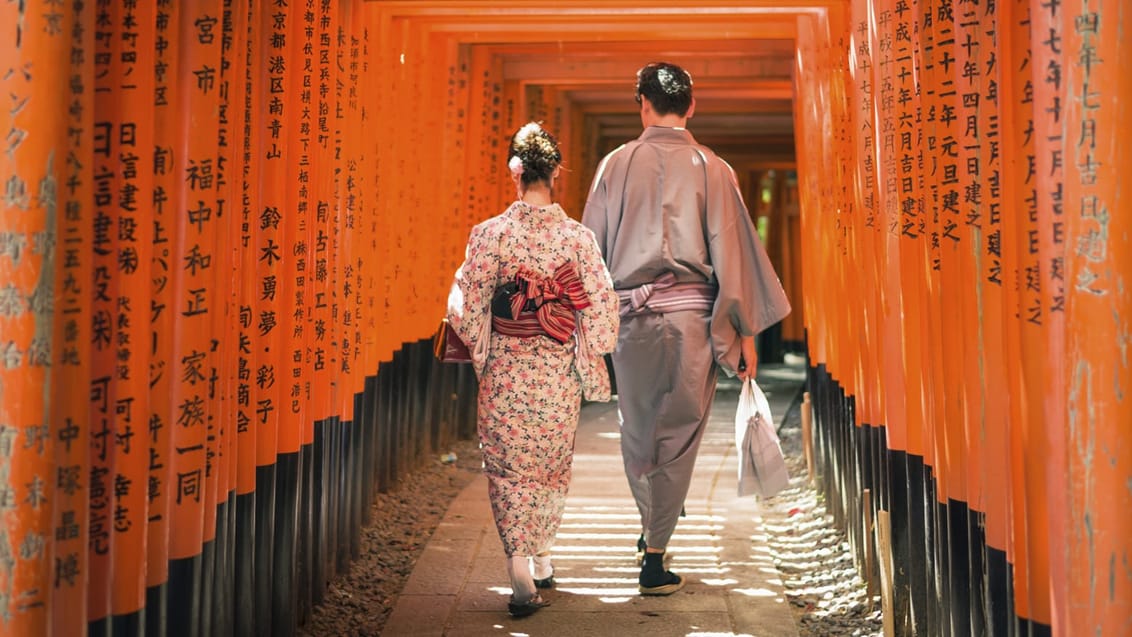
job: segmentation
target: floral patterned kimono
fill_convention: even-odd
[[[619,325],[618,300],[592,232],[567,216],[558,204],[538,208],[517,200],[505,212],[474,227],[449,302],[448,320],[473,353],[473,364],[479,380],[478,429],[494,518],[507,556],[533,556],[550,550],[562,519],[571,473],[574,444],[584,387],[590,399],[608,400],[608,378],[602,356],[615,347]],[[481,341],[492,319],[491,300],[496,288],[523,273],[548,284],[564,264],[572,264],[589,305],[576,312],[577,329],[563,344],[547,335],[512,336],[490,331],[486,349]]]

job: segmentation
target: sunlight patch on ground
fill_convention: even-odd
[[[595,541],[624,541],[627,537],[629,543],[635,543],[639,534],[627,535],[620,533],[598,533],[594,532],[584,533],[564,533],[560,532],[556,535],[558,540],[572,540],[587,539]],[[710,542],[718,540],[718,536],[709,534],[692,534],[682,533],[679,539],[681,544],[670,544],[668,548],[674,551],[684,551],[684,542]]]
[[[634,597],[640,596],[635,582],[634,582],[628,587],[569,587],[563,586],[557,587],[560,591],[578,595],[604,597],[616,599]]]
[[[575,545],[560,545],[554,547],[553,552],[555,557],[587,552],[606,554],[626,554],[626,548],[621,546]],[[673,555],[712,554],[718,554],[723,550],[719,547],[709,546],[682,546],[678,548],[672,546],[670,550]]]
[[[745,595],[749,597],[766,598],[774,599],[780,595],[774,591],[763,588],[754,589],[748,588],[746,589],[733,589],[733,592]]]
[[[594,529],[622,530],[626,532],[617,537],[631,537],[634,541],[640,533],[639,523],[634,522],[618,524],[609,522],[605,523],[596,521],[588,523],[581,522],[565,523],[561,524],[559,528],[578,529]],[[718,524],[708,523],[706,524],[681,524],[681,530],[712,532],[725,531],[725,526]]]
[[[700,582],[706,585],[711,586],[727,586],[737,584],[739,581],[732,578],[722,579],[700,578]]]

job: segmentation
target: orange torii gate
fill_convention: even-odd
[[[770,170],[797,170],[797,185],[774,186],[799,202],[800,231],[775,204],[751,207],[771,220],[775,258],[801,260],[801,278],[783,277],[799,314],[782,327],[784,338],[808,343],[823,488],[858,552],[877,542],[861,525],[860,492],[870,488],[893,521],[897,620],[907,634],[1119,634],[1132,611],[1129,439],[1130,204],[1122,183],[1132,172],[1132,145],[1120,144],[1132,76],[1121,71],[1132,14],[1120,0],[848,0],[536,3],[503,1],[211,0],[196,3],[20,2],[0,7],[3,152],[0,179],[0,635],[289,633],[301,622],[333,573],[347,569],[374,490],[386,488],[431,450],[474,426],[474,381],[469,371],[434,365],[426,346],[471,225],[499,211],[512,193],[501,167],[507,133],[529,118],[544,119],[564,143],[569,171],[560,199],[578,216],[595,160],[632,127],[631,71],[677,42],[698,82],[705,122],[713,103],[793,120],[793,136],[746,138],[728,150],[751,202]]]

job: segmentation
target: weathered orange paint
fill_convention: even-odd
[[[52,385],[66,376],[51,366],[59,364],[55,342],[55,287],[59,281],[54,252],[63,237],[58,234],[76,225],[59,205],[75,167],[66,164],[67,152],[72,146],[89,141],[89,132],[68,139],[70,97],[55,91],[68,75],[71,42],[60,26],[71,23],[73,16],[58,14],[61,24],[55,26],[44,13],[11,4],[0,9],[4,37],[0,57],[7,62],[0,83],[5,95],[5,107],[0,114],[0,124],[5,132],[0,170],[5,185],[0,211],[0,475],[0,552],[5,557],[0,578],[0,629],[7,634],[47,634],[54,614],[47,604],[61,592],[73,600],[69,587],[57,592],[52,585],[53,536],[45,531],[53,527],[57,454],[61,449],[72,462],[88,451],[84,440],[55,447],[53,426],[67,422],[54,412],[66,394],[65,387]],[[64,410],[60,415],[75,414],[74,434],[85,433],[87,404],[80,402],[79,410]],[[80,275],[89,268],[83,253],[67,275]],[[74,366],[83,365],[86,353],[75,348]],[[66,543],[66,550],[81,550],[73,541]],[[75,310],[75,295],[72,289],[67,297]],[[74,524],[86,525],[85,517]]]
[[[1082,628],[1093,634],[1118,634],[1128,631],[1132,608],[1132,515],[1132,437],[1128,436],[1132,415],[1130,360],[1127,353],[1132,334],[1132,202],[1127,183],[1132,171],[1132,152],[1125,133],[1132,128],[1132,80],[1127,68],[1128,34],[1132,32],[1132,9],[1120,0],[1095,0],[1067,4],[1060,15],[1064,62],[1064,136],[1065,306],[1064,425],[1058,441],[1065,445],[1067,482],[1062,485],[1067,497],[1063,507],[1051,507],[1050,563],[1054,634],[1076,634]]]

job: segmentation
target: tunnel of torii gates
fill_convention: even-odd
[[[672,60],[693,73],[698,107],[689,130],[731,163],[796,310],[779,328],[782,342],[805,343],[817,481],[858,557],[892,554],[892,613],[898,633],[920,635],[1132,635],[1132,385],[1130,381],[1132,105],[1132,4],[1124,0],[910,0],[443,2],[331,0],[30,0],[1,3],[0,426],[0,635],[287,634],[303,623],[333,575],[348,569],[373,496],[453,439],[474,436],[475,380],[467,366],[436,364],[428,348],[471,225],[501,211],[515,196],[505,169],[507,136],[526,120],[541,120],[562,142],[567,170],[556,196],[578,218],[600,155],[641,132],[633,91],[635,69],[650,60]],[[881,546],[867,520],[890,518],[892,539]]]

